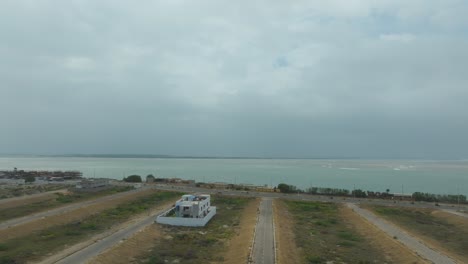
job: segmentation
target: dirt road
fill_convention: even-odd
[[[396,239],[422,257],[434,263],[448,263],[446,264],[456,263],[454,260],[430,248],[416,238],[410,235],[401,229],[394,225],[378,217],[369,211],[361,208],[355,204],[347,203],[346,205],[350,208],[356,213],[386,233],[390,236]]]

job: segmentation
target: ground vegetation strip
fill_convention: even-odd
[[[45,192],[62,189],[63,188],[69,186],[65,186],[62,184],[49,184],[45,185],[34,185],[12,186],[8,186],[0,188],[0,200],[9,198],[25,196]]]
[[[340,204],[298,201],[284,201],[286,205],[287,210],[291,213],[294,226],[293,230],[296,244],[302,254],[302,258],[299,263],[326,263],[333,262],[339,263],[343,262],[348,263],[388,263],[388,261],[379,249],[375,248],[370,241],[366,239],[353,229],[353,228],[340,213]]]
[[[468,219],[431,209],[393,207],[372,205],[366,206],[377,214],[401,227],[407,231],[423,239],[427,243],[456,258],[461,260],[465,263],[468,263]]]
[[[117,193],[127,191],[131,189],[131,187],[113,187],[113,188],[106,190],[98,192],[80,193],[76,193],[70,192],[65,194],[58,192],[50,196],[46,199],[37,199],[37,201],[31,201],[15,207],[3,209],[1,211],[0,217],[0,221],[3,221],[20,217],[26,216],[31,214],[36,213],[68,204],[79,202]]]
[[[224,262],[225,255],[222,253],[226,252],[229,241],[238,231],[241,227],[240,224],[243,211],[248,205],[253,198],[237,197],[228,197],[216,195],[212,197],[212,204],[217,207],[217,213],[205,227],[181,227],[161,225],[161,235],[153,241],[153,248],[146,254],[138,257],[138,263],[151,263],[155,264],[164,263],[188,263],[192,264],[199,263],[209,263]],[[245,241],[245,243],[251,243],[251,241]],[[248,261],[246,255],[244,261]]]
[[[114,208],[105,210],[84,218],[78,221],[62,225],[53,226],[49,228],[31,233],[25,236],[15,238],[4,241],[0,244],[0,263],[23,263],[38,260],[50,254],[61,250],[69,246],[84,240],[98,233],[104,232],[113,226],[122,223],[138,213],[143,213],[163,202],[180,196],[180,193],[172,192],[154,192],[154,193],[141,197],[135,200],[118,205]]]

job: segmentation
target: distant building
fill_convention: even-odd
[[[75,190],[78,191],[89,192],[98,191],[112,187],[109,183],[109,179],[101,178],[92,178],[90,179],[84,179],[75,186]]]
[[[204,194],[196,195],[192,195],[188,194],[182,196],[180,200],[176,201],[175,206],[170,209],[157,217],[156,222],[163,224],[173,225],[180,226],[205,226],[209,221],[216,213],[216,207],[211,206],[210,201],[211,203],[210,195]]]

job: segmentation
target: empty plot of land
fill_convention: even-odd
[[[434,249],[443,254],[461,263],[468,263],[468,222],[467,218],[443,211],[431,209],[411,208],[380,206],[365,206],[375,213],[396,225],[412,236],[416,237],[429,247]]]
[[[153,223],[156,215],[162,213],[164,209],[172,203],[172,202],[164,204],[166,206],[159,207],[148,214],[143,214],[135,219],[124,224],[102,236],[99,236],[99,240],[93,239],[82,244],[86,246],[77,250],[73,246],[70,251],[75,251],[70,254],[65,256],[58,261],[51,261],[54,257],[46,260],[42,263],[50,263],[52,262],[65,264],[68,263],[97,263],[92,259],[100,254],[116,245],[123,240],[131,237],[136,233],[144,229]],[[126,256],[121,256],[120,260],[124,259]],[[63,253],[58,255],[62,258]],[[116,262],[106,262],[109,263],[117,263],[118,261]],[[123,263],[128,263],[128,261],[124,261]]]
[[[296,238],[294,232],[294,220],[292,214],[288,210],[287,206],[281,200],[275,199],[273,202],[273,210],[274,214],[275,226],[276,237],[275,237],[277,248],[277,263],[282,264],[301,263],[301,257],[303,254],[299,246],[296,245]]]
[[[12,198],[0,199],[0,210],[2,210],[15,207],[32,203],[46,200],[53,199],[56,197],[55,193],[65,193],[69,192],[65,189],[61,189],[59,190],[51,191],[39,193],[17,197]]]
[[[415,237],[412,236],[403,230],[392,224],[378,217],[369,211],[361,208],[354,204],[347,203],[347,206],[352,209],[361,216],[392,237],[397,239],[406,246],[424,258],[434,263],[456,263],[454,260],[444,255],[437,251],[430,248]]]
[[[346,223],[361,236],[368,241],[370,241],[375,248],[383,254],[386,263],[430,263],[416,254],[397,240],[387,234],[354,212],[349,208],[343,205],[340,209],[340,213],[344,218]]]
[[[114,207],[121,203],[133,200],[155,191],[154,190],[142,190],[120,193],[113,195],[99,198],[94,200],[73,204],[29,216],[2,222],[0,225],[0,241],[22,236],[34,231],[45,229],[52,226],[77,221],[85,217],[106,209]]]
[[[49,255],[59,252],[65,253],[68,255],[78,250],[70,250],[78,244],[78,249],[83,248],[81,242],[88,241],[92,237],[92,242],[96,240],[103,240],[107,237],[115,232],[120,233],[120,228],[123,227],[124,236],[132,233],[125,227],[134,225],[131,219],[135,220],[134,217],[139,215],[148,218],[151,210],[158,207],[180,195],[179,193],[153,191],[152,193],[140,198],[120,204],[115,207],[83,218],[79,221],[53,226],[40,231],[30,233],[24,236],[0,242],[0,262],[5,263],[23,263],[40,260]],[[112,245],[112,241],[105,240]],[[49,263],[55,261],[46,261]],[[85,243],[85,247],[89,244]]]
[[[350,219],[347,211],[340,204],[319,202],[296,201],[278,200],[276,206],[277,211],[276,222],[278,237],[278,263],[285,263],[407,263],[422,263],[417,257],[409,251],[402,251],[391,254],[392,249],[400,249],[392,242],[387,240],[379,244],[374,242],[380,238],[379,233],[365,233],[355,227],[363,223],[358,219]]]

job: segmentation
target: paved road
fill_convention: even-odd
[[[92,259],[121,241],[130,237],[137,232],[141,230],[155,221],[155,215],[153,214],[142,220],[137,221],[129,225],[124,228],[117,231],[104,238],[99,240],[92,244],[74,253],[56,262],[51,262],[54,263],[66,264],[73,263],[88,263]],[[164,209],[156,213],[156,215],[163,213]]]
[[[419,255],[428,260],[434,263],[448,263],[446,264],[457,263],[450,258],[430,248],[416,238],[410,235],[401,229],[394,225],[376,216],[376,215],[365,209],[363,209],[352,203],[347,203],[348,207],[383,231],[392,237],[395,237],[408,248],[414,251]]]
[[[121,197],[131,195],[135,193],[140,191],[145,190],[145,188],[141,188],[135,190],[119,193],[112,195],[106,196],[91,200],[72,204],[42,212],[18,218],[8,220],[0,223],[0,230],[6,229],[15,226],[20,225],[44,218],[58,215],[66,213],[80,208],[99,203],[112,200]]]
[[[259,209],[259,216],[256,228],[255,238],[253,248],[253,263],[271,264],[275,263],[275,250],[274,231],[272,209],[272,199],[264,198],[261,203]]]

